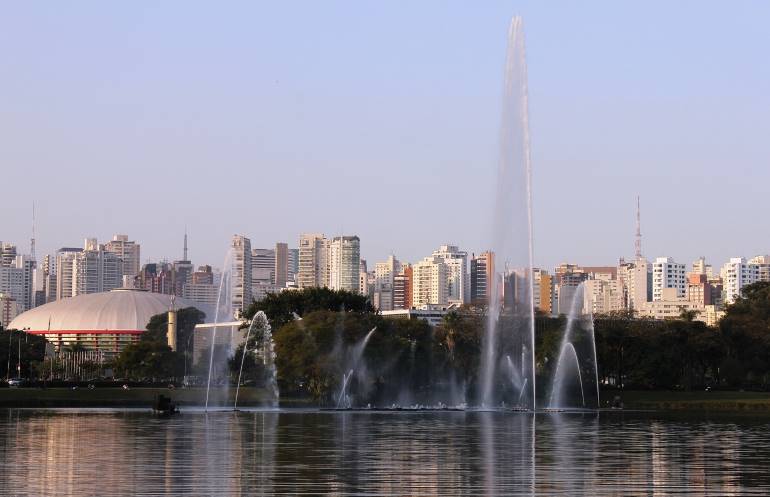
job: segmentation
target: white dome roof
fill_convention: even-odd
[[[172,306],[172,296],[168,295],[128,289],[118,289],[108,292],[81,295],[49,303],[30,310],[19,315],[9,323],[8,329],[25,329],[35,332],[47,331],[50,327],[51,332],[64,331],[107,330],[145,330],[152,316],[167,312]],[[176,297],[174,305],[178,309],[189,307],[204,307]]]

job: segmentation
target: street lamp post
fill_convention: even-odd
[[[18,342],[18,352],[17,373],[17,378],[21,378],[21,341],[22,337],[20,336],[19,335]],[[20,331],[21,334],[24,331]]]
[[[7,370],[7,374],[6,381],[10,380],[10,373],[11,357],[12,335],[12,330],[8,330],[9,335],[8,352]]]

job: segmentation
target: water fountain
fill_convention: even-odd
[[[489,307],[481,361],[480,405],[493,408],[503,402],[518,402],[526,409],[535,409],[534,308],[532,275],[533,247],[530,144],[529,135],[527,73],[522,18],[514,17],[510,23],[503,93],[500,145],[495,207],[492,230],[494,259],[490,273],[497,275],[499,267],[504,269],[501,279],[494,277],[490,283]],[[511,368],[520,372],[521,388],[505,397],[505,386],[509,381],[499,365],[506,355],[510,356]]]
[[[550,408],[577,408],[599,407],[599,397],[598,370],[596,360],[596,349],[593,322],[590,311],[586,311],[585,284],[581,283],[575,289],[559,349],[557,361],[552,381],[549,403]],[[592,399],[586,399],[586,389],[594,394]],[[589,405],[588,400],[595,400],[595,404]],[[576,394],[579,389],[580,397]]]
[[[223,266],[223,270],[220,279],[218,291],[217,300],[214,316],[214,326],[211,332],[209,365],[205,399],[205,410],[208,410],[209,405],[212,377],[215,372],[215,352],[217,341],[217,335],[221,318],[230,322],[232,311],[232,300],[230,280],[232,270],[231,265],[232,255],[232,251],[228,249]]]
[[[348,366],[348,372],[343,374],[340,391],[337,398],[337,408],[351,408],[351,401],[347,392],[352,376],[357,369],[363,356],[366,347],[371,337],[376,330],[376,326],[368,332],[365,337],[353,346],[349,351],[346,358],[346,363]]]
[[[276,407],[278,403],[279,395],[276,370],[274,345],[271,328],[267,317],[263,311],[258,311],[252,319],[248,329],[242,352],[233,408],[237,410],[237,406],[242,374],[246,356],[249,351],[248,349],[252,332],[255,327],[261,329],[260,348],[254,347],[253,352],[259,351],[263,363],[265,378],[265,387],[270,394],[270,402],[272,407]]]

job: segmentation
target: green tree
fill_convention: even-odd
[[[287,323],[295,319],[295,315],[301,317],[314,311],[323,310],[336,312],[343,310],[350,313],[374,313],[375,310],[366,296],[342,290],[333,290],[326,288],[312,287],[294,291],[288,291],[276,293],[270,293],[262,300],[252,303],[243,315],[249,319],[260,310],[266,313],[272,327],[277,330]]]
[[[726,378],[734,386],[755,387],[768,385],[770,365],[770,282],[759,282],[743,288],[741,296],[737,297],[734,303],[727,307],[725,316],[721,320],[719,325],[727,345],[727,356],[723,362],[722,368],[726,370]]]

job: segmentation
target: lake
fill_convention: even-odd
[[[293,495],[649,495],[770,495],[770,419],[745,416],[702,416],[628,412],[574,413],[452,412],[330,412],[306,410],[219,412],[186,411],[175,417],[161,418],[140,410],[36,410],[0,409],[0,495],[38,496],[45,495]]]

